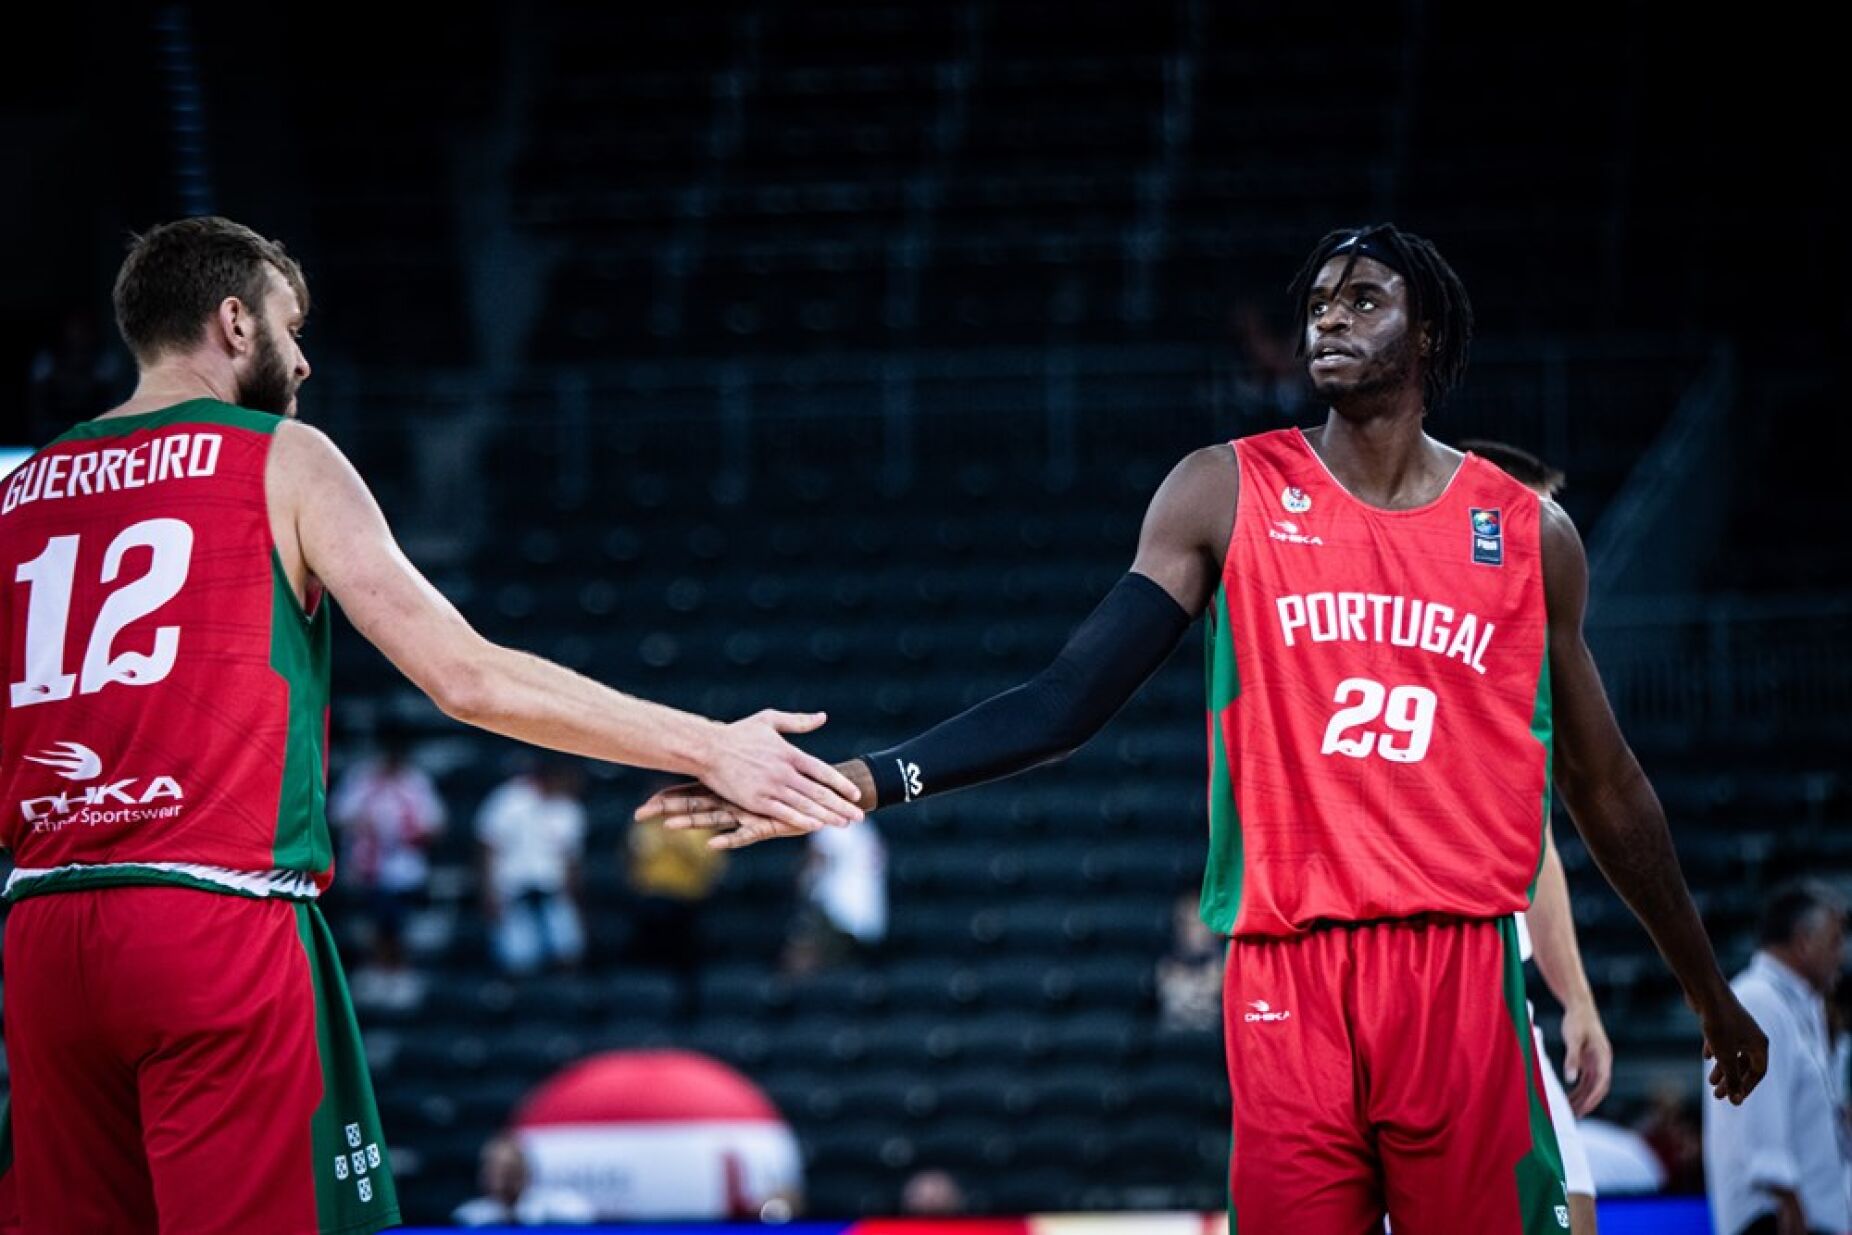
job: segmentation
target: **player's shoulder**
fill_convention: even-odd
[[[282,483],[286,491],[298,493],[327,492],[331,486],[338,490],[352,489],[356,482],[356,474],[352,464],[331,437],[320,429],[291,418],[280,423],[275,432],[269,463],[272,480]]]
[[[1552,506],[1554,502],[1543,497],[1491,459],[1471,451],[1462,451],[1445,443],[1436,441],[1435,445],[1459,468],[1472,493],[1482,500],[1495,501],[1501,506],[1516,509],[1531,505]]]
[[[1232,443],[1224,442],[1198,448],[1183,456],[1173,467],[1160,488],[1153,505],[1160,507],[1180,507],[1192,509],[1215,508],[1225,501],[1232,502],[1239,486],[1239,470],[1236,451]]]
[[[1581,537],[1572,517],[1552,498],[1539,498],[1531,494],[1532,499],[1537,502],[1539,510],[1539,537],[1545,551],[1583,553]]]
[[[1196,448],[1183,456],[1173,469],[1173,474],[1202,474],[1208,476],[1225,476],[1238,468],[1238,457],[1234,442],[1224,441]]]
[[[275,449],[287,458],[309,460],[340,455],[339,449],[324,431],[293,418],[282,419],[274,431]]]

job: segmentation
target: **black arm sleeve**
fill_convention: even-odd
[[[1173,651],[1192,619],[1165,590],[1144,575],[1128,572],[1075,631],[1053,663],[1028,682],[992,698],[893,748],[860,756],[870,768],[880,805],[896,804],[1001,778],[1068,755],[1100,731]]]

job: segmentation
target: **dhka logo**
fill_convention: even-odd
[[[1281,491],[1281,503],[1288,512],[1294,514],[1302,514],[1307,512],[1311,509],[1312,503],[1311,497],[1300,488],[1292,486],[1288,486]]]
[[[55,831],[73,822],[96,824],[140,822],[179,814],[185,795],[180,783],[169,775],[147,779],[132,777],[75,786],[52,795],[23,799],[19,804],[24,819],[37,832]],[[101,759],[93,750],[77,742],[63,741],[38,754],[27,756],[27,760],[49,767],[64,779],[79,782],[99,781],[105,775]]]
[[[55,744],[52,749],[25,757],[28,761],[51,767],[63,778],[75,781],[94,780],[102,774],[102,764],[99,756],[87,747],[75,742],[64,741]]]
[[[1244,1019],[1247,1023],[1267,1023],[1287,1021],[1293,1014],[1288,1010],[1274,1010],[1266,1000],[1256,1000],[1249,1003],[1250,1010],[1245,1014]]]
[[[1322,546],[1324,543],[1321,537],[1302,533],[1298,524],[1287,520],[1276,520],[1268,530],[1269,539],[1286,543],[1305,545]]]

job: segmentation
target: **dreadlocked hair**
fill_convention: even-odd
[[[1411,323],[1428,327],[1429,352],[1421,359],[1424,409],[1436,410],[1465,373],[1473,324],[1473,311],[1463,283],[1430,241],[1386,223],[1361,228],[1333,230],[1320,240],[1289,286],[1289,295],[1299,327],[1296,354],[1305,355],[1304,313],[1317,272],[1343,247],[1350,244],[1350,255],[1339,280],[1340,287],[1348,280],[1367,243],[1391,254],[1408,287]]]

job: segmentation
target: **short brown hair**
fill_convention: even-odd
[[[149,362],[170,349],[185,349],[199,343],[207,320],[227,297],[235,297],[261,313],[266,267],[275,268],[293,288],[305,315],[309,306],[308,290],[300,267],[281,245],[230,219],[204,215],[160,225],[134,238],[114,284],[113,299],[119,332],[139,361]]]

